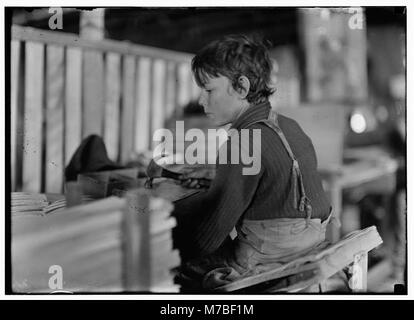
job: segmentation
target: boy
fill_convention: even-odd
[[[204,288],[213,288],[233,280],[269,269],[298,257],[322,245],[325,239],[325,229],[330,217],[330,207],[317,171],[316,155],[311,141],[295,121],[272,111],[268,99],[273,92],[269,85],[272,65],[265,46],[244,36],[231,36],[207,45],[192,60],[192,70],[196,81],[202,90],[199,103],[204,107],[205,112],[219,126],[230,124],[233,131],[249,130],[249,141],[233,139],[231,134],[225,145],[227,152],[227,162],[218,161],[215,177],[207,190],[176,203],[175,210],[178,226],[176,231],[177,243],[185,260],[184,273],[198,280]],[[242,159],[244,153],[250,154],[253,148],[260,148],[260,170],[255,174],[245,174],[243,162],[231,161],[230,151],[238,148]],[[182,175],[185,186],[197,187],[197,178],[203,178],[199,173]],[[237,231],[237,237],[232,240],[228,236],[234,227]],[[254,130],[260,130],[260,140],[252,139]]]

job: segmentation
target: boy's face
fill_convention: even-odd
[[[220,76],[216,78],[209,78],[201,92],[199,103],[202,105],[207,116],[213,120],[216,125],[220,126],[225,125],[234,121],[243,109],[243,99],[239,93],[234,89],[229,79],[223,76]]]

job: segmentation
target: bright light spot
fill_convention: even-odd
[[[365,131],[367,127],[367,124],[365,119],[363,115],[359,113],[354,113],[356,114],[353,114],[350,121],[351,129],[356,133],[361,133]]]

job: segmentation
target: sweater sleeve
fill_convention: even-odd
[[[192,213],[187,217],[195,220],[194,227],[190,230],[189,239],[193,240],[196,247],[202,255],[210,253],[216,250],[222,243],[229,234],[251,202],[254,196],[263,172],[263,167],[261,163],[258,173],[248,175],[244,169],[251,168],[252,164],[248,164],[242,159],[247,159],[243,153],[249,152],[241,146],[240,151],[241,156],[238,163],[232,163],[231,155],[232,145],[229,141],[226,143],[227,151],[227,162],[217,165],[216,176],[208,190],[197,195],[184,200],[179,207],[184,207]],[[260,159],[255,159],[255,161],[260,161]]]

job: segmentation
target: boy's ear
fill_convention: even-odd
[[[238,92],[241,98],[244,99],[246,98],[250,90],[250,82],[248,78],[245,76],[243,75],[239,77],[238,81],[239,87],[240,85]]]

